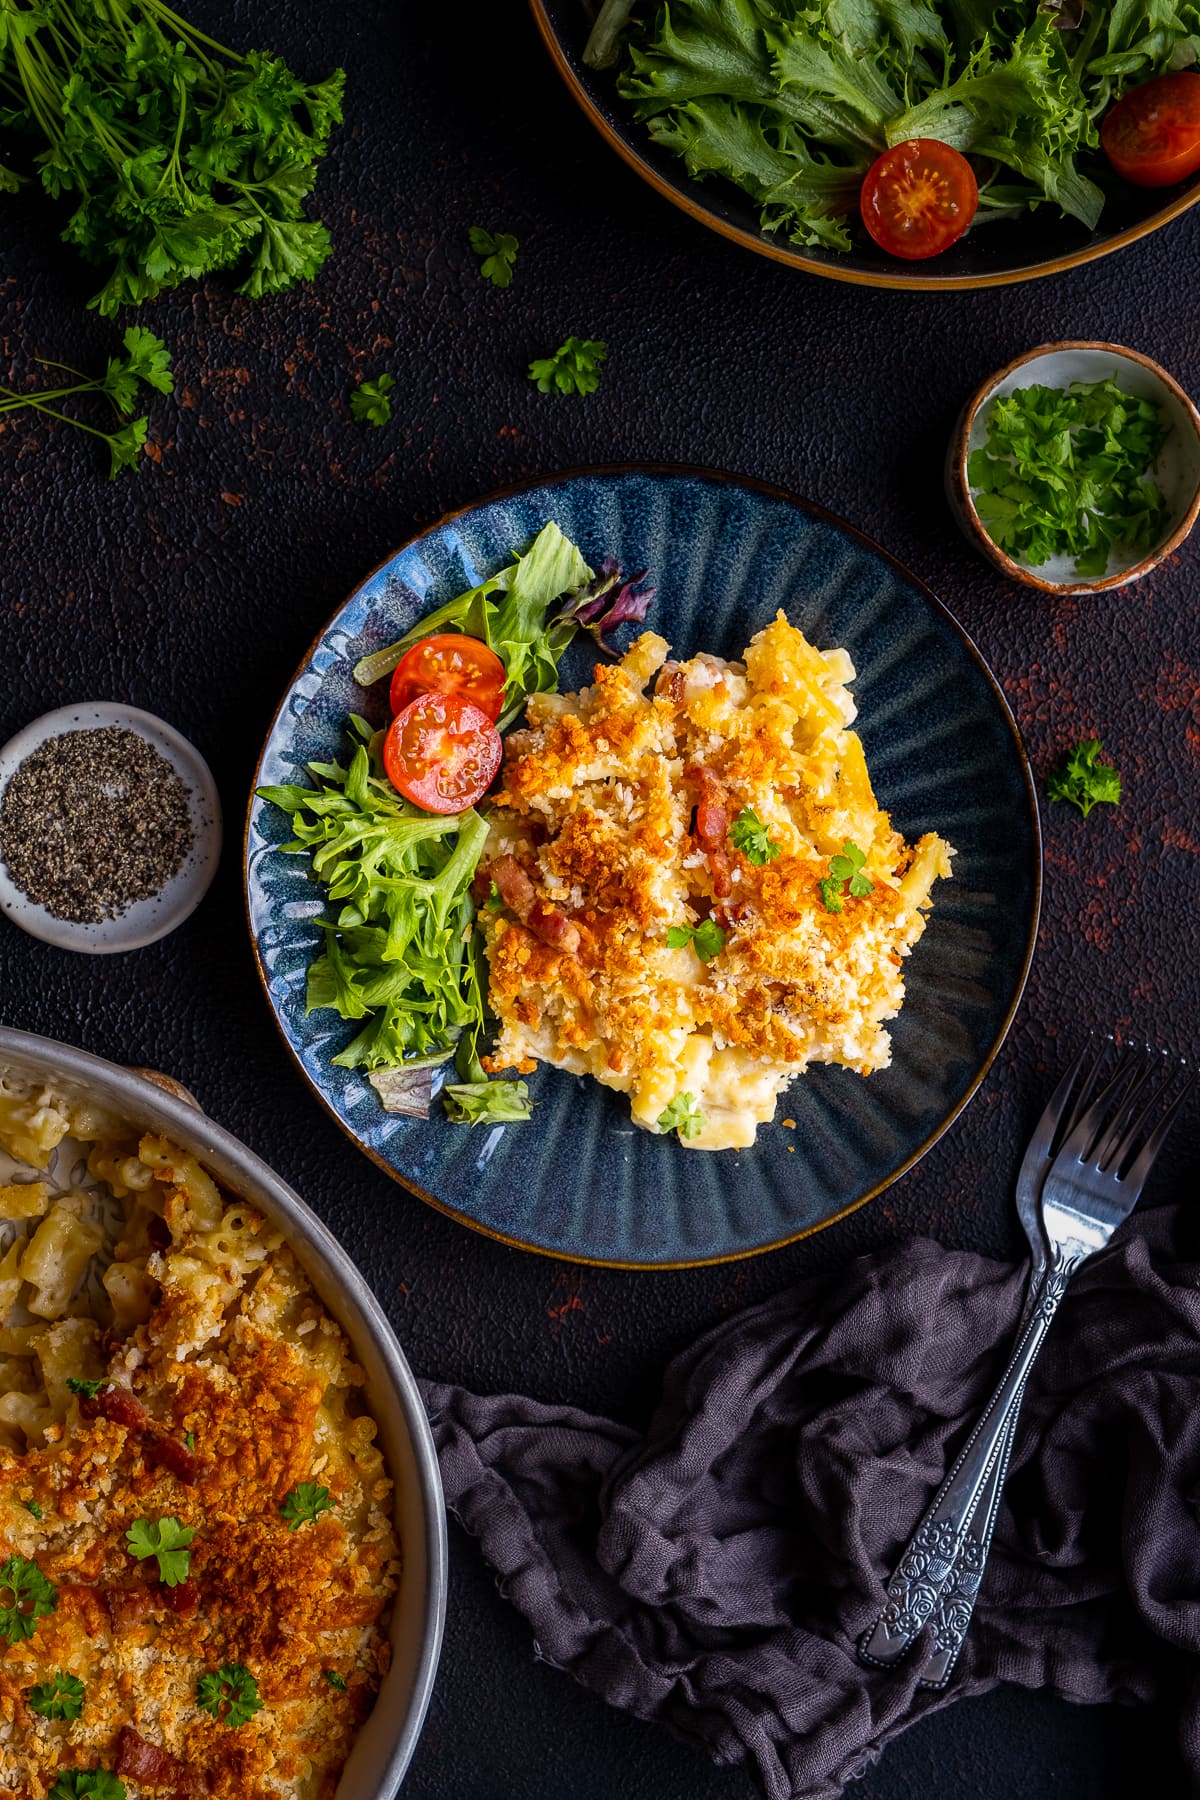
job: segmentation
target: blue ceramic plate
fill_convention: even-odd
[[[448,1123],[437,1106],[428,1122],[388,1115],[361,1074],[331,1064],[354,1029],[327,1011],[304,1014],[305,972],[318,947],[321,904],[305,856],[280,852],[290,823],[278,809],[253,798],[248,819],[246,875],[250,925],[264,984],[282,1032],[316,1092],[353,1140],[395,1178],[463,1222],[512,1243],[560,1257],[632,1267],[669,1267],[735,1258],[783,1243],[828,1224],[881,1190],[929,1148],[975,1090],[1006,1033],[1025,980],[1036,929],[1040,891],[1040,834],[1030,773],[1006,702],[973,645],[937,600],[882,550],[821,510],[763,485],[704,472],[622,469],[552,478],[478,504],[425,531],[383,564],[337,612],[293,681],[270,729],[254,786],[304,780],[304,764],[336,757],[347,712],[371,710],[350,674],[357,657],[399,637],[421,614],[490,574],[554,518],[594,565],[607,551],[627,569],[648,568],[659,590],[648,621],[684,658],[704,649],[733,658],[781,606],[819,647],[846,646],[857,669],[858,724],[879,801],[909,840],[934,827],[957,847],[953,881],[939,884],[932,920],[907,963],[907,1000],[892,1029],[893,1064],[866,1080],[841,1067],[814,1066],[779,1103],[796,1127],[762,1126],[752,1150],[701,1154],[633,1127],[625,1100],[588,1080],[543,1068],[530,1081],[537,1107],[531,1122],[471,1130]],[[588,679],[591,659],[573,645],[561,672],[566,689]]]

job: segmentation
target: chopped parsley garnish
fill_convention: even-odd
[[[346,1680],[337,1672],[330,1669],[323,1670],[325,1680],[338,1692],[343,1693],[348,1692]]]
[[[89,1770],[78,1769],[59,1773],[49,1792],[48,1800],[126,1800],[127,1790],[125,1784],[107,1770],[97,1768]]]
[[[684,948],[691,944],[702,963],[707,964],[715,958],[725,946],[726,933],[709,917],[697,925],[672,926],[667,930],[666,943],[669,948]]]
[[[185,1435],[184,1440],[185,1447],[191,1452],[195,1452],[196,1443],[194,1431],[189,1430]]]
[[[321,1513],[331,1508],[333,1504],[330,1493],[326,1487],[311,1483],[303,1483],[291,1490],[285,1498],[279,1509],[290,1530],[295,1531],[304,1523],[315,1521]]]
[[[659,1130],[664,1133],[676,1130],[683,1139],[692,1139],[699,1135],[704,1123],[704,1114],[699,1110],[694,1096],[686,1091],[676,1096],[659,1116],[656,1122]]]
[[[487,910],[495,911],[501,909],[504,903],[495,882],[491,881],[488,895],[484,904]]]
[[[510,284],[519,246],[517,237],[504,233],[494,234],[479,226],[471,226],[468,233],[471,250],[481,258],[480,274],[500,289],[506,289]]]
[[[26,1508],[35,1519],[40,1521],[43,1517],[43,1510],[39,1503],[35,1500],[25,1502]]]
[[[740,812],[731,829],[731,839],[735,849],[742,851],[754,866],[761,867],[780,856],[780,846],[769,837],[767,828],[751,808],[747,807]]]
[[[384,373],[375,378],[367,378],[350,393],[350,408],[353,420],[379,428],[391,420],[391,402],[388,396],[396,383],[390,374]]]
[[[445,1112],[451,1122],[470,1125],[525,1121],[531,1117],[533,1106],[526,1081],[518,1079],[446,1084],[441,1091]]]
[[[100,1391],[111,1384],[105,1377],[97,1380],[68,1377],[66,1381],[67,1386],[70,1391],[82,1397],[90,1399],[95,1398]]]
[[[13,1554],[0,1567],[0,1638],[10,1644],[32,1638],[38,1620],[56,1610],[58,1601],[56,1588],[42,1573],[36,1562]]]
[[[244,1665],[227,1663],[215,1671],[206,1672],[199,1680],[196,1690],[196,1704],[229,1727],[238,1729],[263,1707],[256,1680]]]
[[[968,477],[975,509],[991,540],[1013,559],[1035,567],[1055,556],[1071,555],[1080,577],[1103,577],[1113,549],[1145,553],[1161,536],[1168,516],[1164,496],[1149,472],[1168,434],[1168,423],[1159,403],[1123,392],[1113,378],[1063,389],[1039,386],[1018,389],[993,401],[987,413],[987,443],[968,457]]]
[[[75,1675],[57,1670],[49,1682],[38,1684],[29,1691],[29,1704],[33,1711],[49,1720],[75,1720],[81,1715],[85,1691],[85,1684]]]
[[[168,1587],[178,1586],[188,1578],[190,1566],[190,1552],[188,1548],[195,1536],[194,1528],[185,1526],[176,1518],[169,1516],[154,1521],[144,1518],[136,1519],[126,1533],[126,1545],[131,1555],[140,1560],[153,1556],[157,1558],[160,1579]]]
[[[846,890],[852,897],[864,897],[873,891],[874,884],[861,872],[866,860],[865,853],[849,841],[844,841],[842,854],[833,856],[830,861],[830,876],[819,881],[818,885],[825,908],[832,913],[843,912],[842,898]]]
[[[570,335],[552,356],[532,361],[529,366],[529,377],[542,393],[587,395],[595,390],[599,382],[601,367],[607,356],[607,346],[603,341],[582,339]]]
[[[1061,767],[1047,778],[1046,791],[1050,801],[1067,801],[1077,806],[1085,818],[1096,803],[1118,804],[1121,798],[1121,775],[1112,764],[1099,762],[1098,758],[1103,752],[1100,740],[1091,738],[1080,742],[1068,753]]]

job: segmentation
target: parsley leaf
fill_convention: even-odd
[[[136,468],[148,435],[148,418],[127,419],[136,402],[139,383],[162,392],[172,392],[174,383],[170,371],[171,357],[160,339],[143,327],[129,327],[124,334],[125,357],[110,357],[104,376],[90,378],[81,374],[78,381],[25,394],[0,385],[0,415],[28,408],[101,439],[110,451],[110,478],[114,478],[125,468]],[[87,395],[102,395],[108,399],[120,419],[127,420],[112,434],[58,409],[61,401]],[[70,374],[80,373],[64,365],[40,359],[45,367],[64,369]]]
[[[471,1125],[524,1121],[531,1117],[533,1106],[525,1080],[485,1081],[447,1084],[442,1090],[443,1103],[448,1118],[455,1123]]]
[[[71,1392],[88,1399],[95,1398],[100,1391],[110,1385],[106,1377],[97,1380],[68,1377],[65,1384]]]
[[[54,1720],[75,1720],[81,1715],[86,1686],[77,1676],[58,1670],[49,1682],[36,1685],[29,1691],[29,1704],[33,1711],[46,1718]]]
[[[35,1519],[40,1521],[43,1517],[43,1510],[39,1503],[35,1500],[31,1500],[25,1503],[26,1508]]]
[[[732,826],[730,836],[735,849],[742,851],[754,866],[761,867],[780,856],[780,846],[770,838],[766,827],[751,808],[747,807],[742,809]]]
[[[686,1141],[698,1136],[703,1128],[704,1116],[698,1107],[694,1096],[686,1091],[676,1096],[659,1116],[656,1122],[659,1131],[665,1133],[675,1130]]]
[[[817,883],[826,910],[832,913],[843,913],[842,897],[847,890],[852,897],[864,897],[874,891],[874,884],[862,872],[866,860],[865,853],[849,841],[844,841],[842,853],[833,855],[830,860],[830,875]]]
[[[33,1638],[38,1619],[55,1611],[58,1604],[57,1589],[42,1573],[36,1562],[13,1554],[0,1567],[0,1638],[10,1644]]]
[[[191,1452],[195,1452],[196,1443],[194,1431],[189,1430],[185,1435],[184,1440],[185,1447]]]
[[[304,1523],[315,1521],[321,1513],[331,1508],[333,1504],[330,1493],[326,1487],[311,1483],[302,1483],[289,1492],[279,1509],[290,1530],[295,1531]]]
[[[167,1516],[154,1521],[144,1518],[137,1519],[127,1531],[125,1539],[129,1553],[140,1561],[152,1556],[157,1558],[160,1579],[167,1587],[176,1587],[188,1578],[190,1567],[190,1552],[188,1548],[195,1536],[194,1528],[185,1526],[176,1518]]]
[[[1148,552],[1163,534],[1168,514],[1163,493],[1149,473],[1169,432],[1164,410],[1157,402],[1122,392],[1114,379],[1073,384],[1067,390],[1033,385],[994,399],[987,413],[987,442],[968,457],[968,478],[977,515],[993,542],[1014,560],[1036,567],[1057,556],[1072,556],[1079,577],[1103,577],[1113,554]]]
[[[669,948],[684,948],[691,944],[702,963],[707,964],[715,958],[725,946],[726,933],[709,917],[697,925],[672,926],[667,930],[666,943]]]
[[[198,1681],[196,1691],[197,1704],[230,1728],[238,1728],[250,1720],[263,1706],[255,1678],[245,1666],[235,1663],[221,1666],[217,1671],[206,1672]]]
[[[330,1669],[323,1670],[325,1680],[338,1692],[343,1693],[348,1691],[347,1684],[344,1678],[337,1672]]]
[[[1078,807],[1085,818],[1096,803],[1119,804],[1121,797],[1121,775],[1111,763],[1097,761],[1103,750],[1100,740],[1092,738],[1080,741],[1067,755],[1062,766],[1048,777],[1046,789],[1049,800],[1070,802]]]
[[[394,378],[385,372],[376,378],[365,379],[350,395],[350,410],[355,421],[379,427],[387,424],[391,418],[391,403],[388,396],[395,385]]]
[[[48,1800],[126,1800],[127,1790],[125,1784],[107,1770],[98,1768],[89,1770],[79,1769],[60,1772],[49,1792]]]
[[[601,367],[607,356],[607,346],[603,341],[582,339],[570,335],[552,356],[532,361],[529,366],[529,379],[535,383],[541,393],[588,395],[595,390],[599,382]]]
[[[476,255],[482,258],[480,274],[502,290],[509,287],[519,246],[517,238],[508,234],[494,234],[480,227],[471,226],[468,233],[471,248]]]

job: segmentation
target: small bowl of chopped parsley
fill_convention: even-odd
[[[951,442],[946,471],[948,498],[967,539],[1012,579],[1048,594],[1092,594],[1127,584],[1145,574],[1181,545],[1200,514],[1200,414],[1186,393],[1164,369],[1139,352],[1104,343],[1064,342],[1028,351],[982,385],[965,408]]]

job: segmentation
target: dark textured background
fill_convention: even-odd
[[[123,698],[163,715],[192,737],[213,766],[227,810],[228,847],[214,889],[193,920],[165,942],[126,958],[78,958],[35,943],[0,921],[0,1018],[118,1060],[166,1068],[295,1185],[340,1235],[389,1309],[418,1372],[643,1416],[664,1358],[729,1309],[775,1290],[795,1275],[917,1231],[995,1254],[1015,1247],[1009,1184],[1050,1074],[1087,1028],[1115,1026],[1183,1051],[1196,1045],[1200,974],[1195,951],[1200,815],[1200,690],[1194,545],[1136,587],[1104,598],[1048,604],[1002,581],[959,540],[940,494],[940,457],[958,405],[989,371],[1026,347],[1067,335],[1140,346],[1200,391],[1200,210],[1118,256],[1046,283],[942,298],[862,291],[797,275],[722,242],[646,191],[571,109],[518,2],[454,7],[278,0],[226,8],[212,0],[189,10],[230,43],[279,47],[309,76],[346,64],[349,117],[318,185],[337,250],[310,288],[251,305],[218,280],[159,301],[144,316],[174,349],[179,393],[152,406],[153,463],[110,487],[86,438],[23,415],[0,428],[0,737],[68,699]],[[1097,731],[1125,775],[1121,811],[1050,812],[1042,934],[1030,988],[1007,1046],[966,1114],[918,1168],[873,1205],[813,1240],[746,1264],[660,1277],[574,1270],[496,1246],[422,1206],[361,1158],[311,1097],[277,1037],[254,974],[240,904],[239,840],[248,785],[268,719],[305,646],[354,583],[414,529],[516,477],[628,458],[714,464],[793,487],[876,536],[938,591],[976,637],[1008,693],[1040,775],[1077,736]],[[749,1800],[748,1778],[613,1712],[534,1659],[525,1625],[498,1599],[472,1545],[453,1533],[451,1613],[438,1691],[405,1793],[434,1800],[652,1795],[658,1800]],[[870,1800],[1010,1800],[1019,1795],[1126,1796],[1147,1768],[1148,1744],[1174,1768],[1169,1717],[1069,1708],[1046,1697],[1007,1692],[944,1712],[900,1740],[854,1792]],[[88,366],[102,363],[120,328],[84,312],[88,274],[56,240],[53,208],[34,194],[0,212],[0,365],[24,382],[38,354]],[[607,339],[611,358],[600,391],[584,401],[539,397],[523,368],[571,332]],[[465,237],[474,222],[520,237],[520,272],[507,294],[482,283]],[[397,377],[392,427],[371,431],[350,422],[346,397],[355,377],[388,369]],[[1157,1192],[1197,1188],[1194,1119]],[[1164,1771],[1154,1788],[1166,1800],[1184,1784]]]

